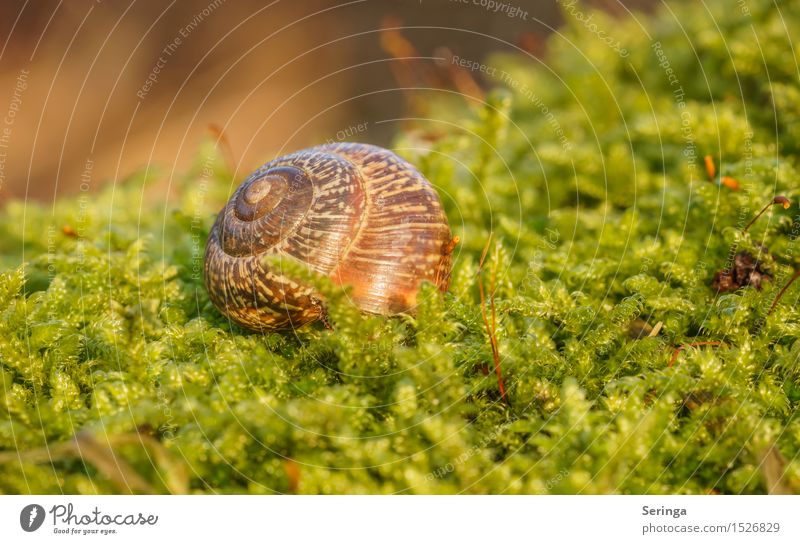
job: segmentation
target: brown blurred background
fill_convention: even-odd
[[[212,124],[222,128],[231,145],[240,175],[279,153],[334,139],[350,126],[355,133],[346,138],[386,145],[397,126],[388,120],[402,116],[407,106],[398,83],[397,62],[381,37],[380,27],[403,26],[403,41],[393,44],[395,57],[410,43],[414,54],[431,58],[445,52],[482,60],[488,53],[518,46],[539,55],[543,37],[561,22],[556,0],[507,1],[527,12],[526,16],[490,12],[470,0],[357,0],[353,1],[155,0],[2,0],[0,14],[0,114],[13,116],[4,122],[0,198],[25,197],[51,201],[56,195],[75,193],[90,161],[93,180],[114,181],[151,162],[178,172],[185,167]],[[654,3],[646,0],[583,2],[625,15],[622,5],[639,8]]]

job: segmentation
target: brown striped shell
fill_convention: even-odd
[[[338,284],[352,286],[351,298],[362,311],[378,314],[413,312],[420,283],[426,279],[446,291],[449,282],[452,246],[450,229],[435,189],[412,165],[386,149],[358,143],[338,143],[305,149],[276,159],[262,166],[242,183],[220,213],[210,233],[205,252],[205,281],[209,296],[218,309],[240,325],[255,330],[288,329],[324,317],[325,311],[321,298],[313,290],[286,276],[275,264],[285,258],[305,263],[311,270],[330,277]],[[274,259],[265,262],[264,255],[279,256]]]

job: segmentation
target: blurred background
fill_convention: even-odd
[[[223,135],[229,143],[231,159],[240,176],[277,154],[332,140],[355,140],[387,145],[409,107],[414,94],[400,88],[436,85],[478,95],[490,82],[479,72],[453,69],[452,55],[481,61],[490,52],[517,50],[539,57],[543,52],[542,39],[562,22],[557,0],[520,0],[494,12],[486,0],[384,0],[324,1],[187,0],[114,2],[107,0],[4,0],[0,6],[0,111],[4,116],[0,138],[0,199],[33,198],[45,201],[76,192],[90,177],[93,186],[118,180],[147,165],[160,164],[167,176],[180,173],[192,159],[203,137]],[[651,0],[597,0],[583,3],[624,17],[629,9],[647,9]]]

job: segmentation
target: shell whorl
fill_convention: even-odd
[[[258,169],[239,186],[216,220],[206,245],[205,280],[212,303],[239,324],[255,330],[291,328],[319,318],[325,313],[321,302],[312,289],[282,275],[281,271],[268,269],[262,256],[271,254],[305,263],[312,271],[332,277],[339,284],[352,286],[351,298],[359,308],[369,313],[390,314],[413,310],[420,282],[427,279],[446,291],[449,280],[451,234],[438,197],[432,186],[414,167],[388,150],[366,144],[342,143],[317,146],[275,159]]]

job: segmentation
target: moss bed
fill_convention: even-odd
[[[334,330],[309,325],[289,334],[253,334],[235,327],[209,304],[200,274],[205,233],[236,182],[211,141],[200,147],[195,167],[181,176],[151,170],[47,205],[10,201],[0,218],[0,407],[0,491],[6,493],[746,493],[800,490],[800,316],[796,283],[770,313],[774,295],[800,265],[797,169],[800,149],[800,85],[791,37],[800,35],[800,15],[762,0],[741,3],[671,3],[654,14],[614,19],[575,5],[564,9],[566,26],[550,36],[541,60],[518,52],[477,59],[490,67],[492,90],[483,102],[446,90],[428,92],[415,122],[405,127],[393,146],[435,183],[461,245],[457,248],[450,292],[443,295],[426,286],[416,315],[391,318],[360,315],[342,291],[294,266],[295,273],[325,293]],[[711,281],[742,250],[758,256],[768,277],[761,286],[716,293]],[[497,342],[507,399],[501,398],[477,283],[494,293]],[[775,205],[744,234],[743,227],[763,205],[780,194],[793,201],[788,210]],[[704,156],[712,156],[719,175],[708,180]],[[477,265],[492,232],[482,276]],[[623,49],[601,38],[597,28],[619,40]]]

